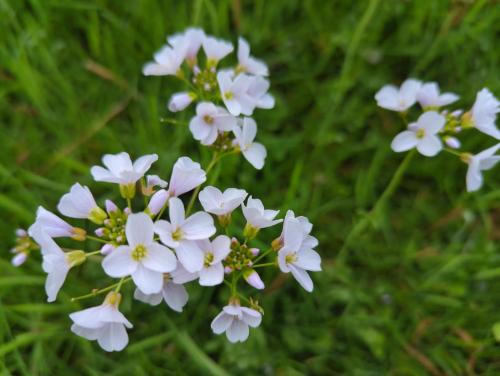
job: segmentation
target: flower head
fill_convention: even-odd
[[[475,155],[467,155],[464,159],[468,164],[468,168],[466,176],[466,183],[467,191],[470,192],[475,191],[480,189],[483,183],[482,171],[488,170],[493,168],[500,160],[500,156],[494,154],[500,149],[500,142],[494,146],[487,149]]]
[[[220,216],[229,214],[242,204],[248,194],[244,189],[229,188],[222,193],[218,188],[212,186],[206,186],[199,194],[199,200],[206,212]]]
[[[252,118],[245,117],[243,120],[242,127],[237,126],[232,129],[235,136],[235,141],[247,161],[253,166],[258,169],[262,169],[267,153],[266,148],[261,144],[254,141],[257,131],[257,126],[255,122]]]
[[[248,224],[257,229],[265,228],[273,226],[283,221],[282,219],[274,219],[278,214],[280,210],[267,210],[265,209],[261,200],[252,198],[252,196],[250,196],[247,201],[247,204],[242,204],[242,210],[245,218]]]
[[[202,46],[207,58],[207,65],[212,66],[216,66],[218,62],[234,50],[233,46],[230,42],[212,37],[206,37],[203,39]]]
[[[421,82],[414,79],[406,79],[399,89],[393,85],[386,85],[377,92],[375,96],[378,106],[390,110],[401,112],[403,112],[414,105],[417,100],[417,95],[421,87]]]
[[[221,261],[226,258],[231,251],[230,246],[231,241],[226,235],[219,235],[212,241],[206,239],[195,242],[204,255],[204,260],[202,269],[199,272],[199,283],[203,286],[213,286],[222,283],[224,278],[224,268]]]
[[[191,92],[181,92],[173,94],[168,103],[168,109],[172,112],[177,112],[182,111],[190,105],[196,98],[196,94]]]
[[[187,52],[188,46],[179,44],[174,48],[167,45],[163,46],[154,56],[154,61],[144,65],[143,70],[143,74],[146,76],[153,76],[176,75],[178,74]]]
[[[238,54],[237,52],[238,60],[238,65],[237,70],[243,72],[251,74],[258,76],[268,76],[269,73],[268,68],[264,62],[251,56],[250,55],[250,47],[248,43],[244,38],[240,37],[238,41]]]
[[[401,152],[409,150],[415,147],[422,155],[430,157],[434,156],[442,150],[442,144],[441,140],[437,135],[440,130],[444,127],[446,120],[444,116],[434,111],[429,111],[422,114],[416,123],[410,124],[407,130],[400,133],[392,140],[391,148],[396,152]]]
[[[167,38],[168,43],[175,49],[181,51],[185,51],[185,56],[187,60],[193,64],[196,62],[196,57],[205,37],[205,34],[203,30],[199,28],[193,28],[191,27],[186,29],[183,33],[177,33]]]
[[[232,343],[245,341],[248,337],[249,333],[249,326],[254,328],[259,326],[263,316],[257,311],[247,307],[243,307],[238,304],[234,303],[224,307],[221,313],[218,314],[211,323],[211,328],[216,335],[225,332],[228,339]]]
[[[440,94],[439,85],[435,82],[431,82],[429,83],[425,83],[422,85],[417,93],[417,100],[423,108],[429,108],[427,107],[438,108],[450,104],[458,100],[460,98],[456,94],[447,92]]]
[[[133,326],[118,309],[121,298],[120,294],[116,292],[109,292],[102,305],[75,312],[70,314],[70,319],[74,322],[71,327],[71,331],[76,334],[91,341],[96,340],[101,348],[108,352],[115,351],[120,351],[124,349],[128,343],[128,336],[126,328],[132,328]]]
[[[71,187],[70,192],[64,195],[60,200],[58,206],[59,212],[68,217],[77,218],[87,218],[98,224],[102,223],[107,218],[107,214],[98,206],[91,192],[87,186],[83,186],[77,183]]]
[[[101,159],[106,168],[99,166],[93,166],[91,169],[91,173],[96,181],[103,182],[116,183],[122,185],[134,184],[143,177],[145,173],[149,170],[151,166],[158,158],[157,154],[146,155],[139,158],[132,164],[129,154],[125,152],[123,152],[116,154],[107,154]]]
[[[54,238],[57,237],[71,237],[77,240],[83,240],[85,237],[85,230],[71,226],[71,225],[56,215],[41,206],[39,206],[37,210],[35,223],[28,229],[28,232],[31,237],[35,237],[33,231],[35,227],[39,227],[49,236]]]
[[[478,130],[500,141],[500,132],[496,126],[495,123],[497,115],[500,111],[500,102],[487,88],[483,88],[480,92],[477,93],[476,99],[471,111],[471,113],[473,124]]]
[[[105,272],[111,277],[120,278],[130,275],[138,288],[146,294],[156,293],[160,291],[163,285],[163,273],[167,273],[173,271],[176,267],[177,262],[175,256],[171,250],[153,240],[154,236],[154,226],[150,217],[146,213],[129,214],[127,221],[125,230],[128,244],[119,246],[106,256],[102,263]]]
[[[274,97],[270,94],[268,92],[270,85],[269,81],[261,76],[256,76],[251,78],[250,85],[249,85],[247,93],[253,101],[256,108],[270,109],[274,107],[275,103]]]
[[[170,185],[168,191],[170,196],[177,197],[185,193],[190,191],[206,181],[206,173],[201,167],[199,163],[193,161],[188,157],[180,157],[174,164],[170,181]]]
[[[190,120],[189,128],[194,138],[200,141],[204,145],[210,145],[214,143],[218,136],[219,132],[226,132],[231,131],[236,124],[236,118],[227,112],[227,110],[221,107],[217,106],[210,102],[200,102],[196,108],[196,115]]]
[[[233,78],[233,73],[228,71],[220,71],[217,75],[217,79],[223,102],[230,113],[235,116],[243,115],[250,116],[255,108],[256,105],[255,100],[249,93],[249,88],[253,81],[251,77],[245,74],[240,74]]]

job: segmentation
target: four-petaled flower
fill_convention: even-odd
[[[471,113],[473,124],[478,130],[500,141],[500,132],[496,126],[495,123],[497,115],[500,111],[500,102],[487,88],[483,88],[480,92],[477,93],[476,99],[471,111]]]
[[[227,110],[210,102],[200,102],[196,108],[196,115],[190,120],[189,128],[194,138],[200,141],[204,145],[210,145],[214,143],[218,137],[219,133],[231,131],[236,125],[236,118],[226,111]]]
[[[238,66],[235,70],[251,74],[258,76],[268,76],[269,73],[268,68],[264,62],[251,56],[250,55],[250,47],[248,43],[244,38],[240,37],[238,41]]]
[[[230,247],[231,241],[226,235],[219,235],[212,241],[206,239],[197,241],[196,244],[203,253],[204,257],[203,267],[199,272],[199,284],[203,286],[213,286],[222,283],[224,278],[224,268],[222,262],[231,251]]]
[[[422,85],[417,93],[417,100],[423,108],[438,108],[452,103],[458,100],[460,98],[455,94],[446,92],[441,94],[439,88],[438,84],[435,82],[429,82]]]
[[[254,141],[257,131],[257,126],[255,122],[252,118],[245,117],[243,120],[242,126],[236,126],[232,129],[235,136],[235,144],[238,146],[246,160],[257,169],[262,169],[267,153],[266,148],[261,144]]]
[[[278,214],[280,210],[269,210],[265,209],[261,200],[259,199],[255,199],[250,196],[247,201],[246,205],[242,203],[242,208],[243,214],[248,224],[250,224],[253,228],[260,229],[270,227],[275,225],[283,221],[283,219],[274,219]]]
[[[223,309],[214,319],[211,324],[211,328],[216,335],[225,332],[228,339],[232,343],[245,341],[248,337],[249,333],[249,326],[254,328],[260,325],[262,318],[261,313],[253,309],[247,307],[243,307],[236,303],[226,305]]]
[[[400,112],[404,112],[414,105],[417,100],[417,95],[421,87],[421,82],[414,79],[405,80],[399,89],[393,85],[385,85],[377,92],[375,96],[378,106],[386,109]]]
[[[199,194],[199,200],[205,211],[220,216],[227,215],[233,211],[243,203],[247,195],[246,191],[242,189],[230,188],[226,189],[223,193],[217,188],[212,186],[206,186]]]
[[[96,181],[103,182],[116,183],[122,185],[134,184],[143,177],[145,173],[149,170],[151,166],[158,158],[157,154],[146,155],[139,158],[132,164],[129,154],[125,152],[123,152],[116,154],[107,154],[101,159],[106,168],[99,166],[93,166],[91,169],[91,173]]]
[[[466,176],[466,183],[467,191],[470,192],[480,189],[483,183],[482,171],[488,170],[494,167],[500,160],[500,156],[494,154],[500,149],[500,142],[494,146],[487,149],[475,155],[471,155],[465,154],[462,159],[468,164],[468,170]]]
[[[206,181],[206,173],[201,167],[199,163],[193,161],[188,157],[180,157],[174,164],[171,177],[168,191],[170,196],[177,197],[192,190]]]

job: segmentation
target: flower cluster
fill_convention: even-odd
[[[256,108],[269,109],[274,108],[275,100],[268,92],[270,84],[266,78],[269,73],[266,64],[250,55],[250,47],[246,40],[240,37],[238,41],[237,62],[235,66],[222,68],[220,62],[235,50],[232,43],[207,35],[200,28],[189,28],[184,32],[167,37],[167,43],[154,56],[154,61],[146,64],[143,69],[143,74],[147,76],[173,76],[183,81],[187,90],[173,94],[168,103],[168,109],[173,112],[183,111],[193,103],[196,103],[196,112],[189,123],[189,128],[194,138],[202,144],[220,152],[240,152],[257,169],[262,169],[267,152],[263,145],[254,141],[257,133],[257,123],[250,117]]]
[[[123,290],[130,284],[134,284],[133,298],[153,306],[163,302],[174,311],[181,312],[188,301],[188,293],[184,285],[194,281],[205,287],[224,285],[229,291],[228,303],[212,321],[211,328],[216,335],[225,332],[229,342],[245,341],[249,334],[249,327],[257,327],[261,323],[263,312],[256,299],[247,296],[254,289],[261,290],[266,287],[258,272],[260,268],[269,267],[292,275],[306,291],[313,291],[313,283],[307,271],[321,271],[321,258],[315,250],[319,242],[311,235],[312,225],[305,217],[297,217],[289,210],[284,219],[277,219],[278,211],[265,209],[261,200],[252,197],[243,189],[229,188],[224,191],[212,186],[200,187],[207,180],[206,173],[199,164],[187,157],[181,157],[175,162],[168,182],[155,175],[145,175],[158,158],[156,154],[142,156],[133,163],[128,154],[124,152],[114,155],[105,155],[102,159],[103,166],[92,166],[91,173],[95,181],[116,184],[122,198],[122,204],[106,200],[102,206],[98,204],[89,188],[76,182],[60,199],[57,210],[66,217],[87,220],[95,226],[94,234],[70,224],[66,220],[42,207],[38,209],[35,223],[26,232],[20,231],[16,254],[25,255],[39,246],[43,259],[42,269],[48,274],[45,287],[49,302],[54,302],[70,271],[92,259],[99,263],[89,263],[88,267],[99,265],[108,277],[116,278],[117,282],[72,300],[79,300],[107,293],[101,305],[70,314],[73,324],[70,329],[76,334],[90,340],[96,340],[105,351],[120,351],[128,344],[127,330],[133,326],[119,310]],[[95,249],[89,250],[63,248],[55,241],[59,238],[69,238],[76,244],[96,245]],[[283,229],[272,242],[258,237],[263,229],[270,228],[283,222]],[[181,196],[192,191],[191,197],[186,208]],[[198,199],[201,210],[191,213]],[[254,244],[267,244],[267,249],[259,249]],[[247,281],[243,289],[240,281]]]
[[[451,111],[442,108],[457,101],[459,97],[452,93],[441,93],[438,84],[434,82],[426,83],[413,79],[408,79],[398,88],[392,85],[386,85],[376,93],[375,98],[379,106],[386,109],[399,112],[406,121],[410,108],[418,102],[422,111],[416,121],[407,124],[407,129],[398,134],[392,141],[391,148],[396,152],[403,152],[415,148],[421,154],[428,157],[433,157],[443,150],[459,158],[469,166],[466,176],[466,187],[469,192],[479,190],[483,183],[482,172],[493,168],[500,160],[500,156],[496,154],[500,147],[499,143],[476,154],[461,150],[461,143],[457,136],[466,130],[475,129],[497,140],[500,140],[500,132],[495,124],[497,115],[500,111],[500,102],[486,87],[477,93],[475,101],[470,110],[465,112],[459,109]]]

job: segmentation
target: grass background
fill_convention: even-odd
[[[377,108],[372,95],[386,82],[398,83],[409,76],[438,81],[443,89],[458,93],[466,109],[484,85],[500,96],[499,65],[500,8],[496,1],[322,1],[300,0],[272,1],[124,1],[0,0],[0,140],[0,237],[4,255],[0,261],[0,373],[8,375],[150,375],[154,374],[325,375],[431,375],[500,374],[500,349],[492,333],[492,325],[500,319],[500,256],[498,249],[500,212],[498,171],[489,173],[482,192],[465,194],[465,165],[444,153],[435,158],[414,157],[396,192],[346,249],[341,263],[336,257],[353,225],[363,220],[385,188],[404,156],[390,152],[390,140],[403,126],[396,115]],[[56,304],[46,305],[43,287],[44,275],[36,258],[18,269],[10,267],[8,249],[12,246],[14,228],[28,226],[39,203],[51,209],[74,181],[89,184],[100,199],[111,193],[111,185],[93,184],[88,170],[103,154],[127,150],[134,156],[155,152],[161,156],[153,171],[168,178],[173,161],[184,153],[206,165],[208,161],[185,127],[167,125],[158,119],[170,115],[164,106],[170,94],[181,88],[172,79],[141,77],[141,67],[164,42],[165,36],[192,25],[202,26],[207,32],[236,41],[238,34],[248,38],[254,54],[270,64],[272,91],[278,101],[274,110],[256,112],[260,140],[270,151],[264,171],[258,172],[240,158],[227,158],[216,172],[219,187],[241,186],[274,208],[291,208],[313,220],[325,271],[314,274],[315,292],[307,295],[293,280],[266,275],[271,287],[259,296],[266,313],[262,324],[245,344],[233,345],[211,333],[209,323],[225,300],[219,290],[190,287],[191,299],[184,314],[178,315],[164,307],[151,308],[125,298],[121,308],[134,325],[127,350],[110,355],[69,332],[69,312],[99,303],[99,298],[74,304],[69,299],[106,283],[103,274],[86,267],[70,276]],[[481,136],[470,135],[465,143],[473,152],[489,146]],[[186,113],[176,119],[189,120]]]

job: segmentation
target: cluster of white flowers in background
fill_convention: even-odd
[[[267,149],[262,144],[254,142],[257,131],[256,122],[250,117],[256,108],[269,109],[274,108],[275,100],[268,92],[270,84],[266,78],[269,73],[266,64],[250,55],[250,47],[246,40],[240,37],[238,41],[237,62],[235,66],[220,68],[220,62],[235,50],[232,43],[205,34],[203,30],[196,28],[188,28],[185,32],[167,37],[167,43],[154,56],[154,61],[146,64],[143,69],[143,74],[149,76],[173,76],[183,81],[186,85],[186,91],[173,94],[168,103],[168,109],[173,112],[183,111],[193,103],[196,103],[196,113],[189,122],[189,128],[194,138],[202,144],[220,152],[240,152],[257,170],[263,167]]]
[[[415,148],[421,154],[428,157],[432,157],[444,150],[458,157],[469,166],[466,176],[466,187],[469,192],[479,190],[483,183],[482,172],[493,168],[500,160],[500,156],[496,154],[500,147],[500,143],[490,147],[483,151],[475,154],[462,150],[462,144],[458,138],[459,134],[473,128],[499,141],[500,139],[500,132],[495,124],[497,115],[500,111],[500,103],[488,89],[484,88],[478,92],[474,103],[469,111],[442,109],[460,99],[455,93],[441,93],[438,84],[434,82],[426,83],[413,79],[408,79],[398,88],[392,85],[386,85],[376,93],[375,98],[379,106],[386,109],[399,112],[406,121],[410,108],[418,102],[422,111],[416,121],[407,124],[407,129],[398,134],[393,140],[391,146],[395,152],[403,152]]]
[[[226,286],[228,293],[227,304],[210,324],[215,334],[225,333],[230,342],[246,341],[250,328],[260,326],[264,311],[252,294],[266,287],[258,271],[265,267],[291,274],[306,291],[313,292],[313,282],[308,272],[321,271],[321,258],[315,250],[319,242],[311,235],[312,225],[308,219],[288,211],[284,219],[277,219],[279,211],[265,209],[261,200],[251,197],[244,189],[230,188],[222,191],[213,186],[200,187],[207,181],[207,175],[223,155],[240,152],[257,169],[263,168],[266,152],[264,146],[254,142],[257,130],[256,123],[250,116],[255,108],[273,108],[275,99],[267,93],[269,82],[263,77],[269,74],[264,63],[250,56],[248,43],[240,37],[238,48],[238,63],[235,68],[217,70],[219,61],[234,50],[231,43],[208,36],[200,29],[189,29],[185,32],[167,38],[168,42],[155,56],[155,61],[144,66],[145,75],[174,75],[185,81],[190,90],[172,95],[168,106],[171,111],[181,111],[197,100],[196,113],[188,126],[194,138],[213,149],[212,161],[205,169],[185,155],[175,162],[168,182],[157,175],[145,175],[159,158],[156,154],[142,156],[133,162],[127,152],[102,157],[103,166],[92,166],[91,173],[95,181],[116,184],[121,197],[121,204],[107,199],[100,206],[88,187],[76,182],[57,204],[58,212],[66,217],[90,221],[84,228],[73,226],[64,219],[40,206],[34,223],[28,231],[18,230],[12,263],[19,267],[33,250],[41,249],[43,270],[48,274],[45,287],[49,302],[54,302],[70,271],[82,265],[101,268],[108,277],[118,279],[114,283],[73,299],[78,301],[107,293],[101,305],[70,314],[72,332],[89,340],[96,340],[105,351],[121,351],[128,343],[127,330],[133,326],[119,310],[125,286],[134,285],[133,298],[153,306],[163,302],[174,311],[181,312],[190,298],[184,284],[195,281],[203,287]],[[269,235],[257,238],[263,230],[280,224],[284,225],[273,241]],[[63,243],[75,242],[94,249],[64,248],[56,242],[57,238],[70,238]],[[198,53],[201,47],[206,55],[199,64]],[[182,196],[192,193],[185,207]],[[199,211],[192,212],[199,201]],[[95,227],[90,233],[92,223]]]

